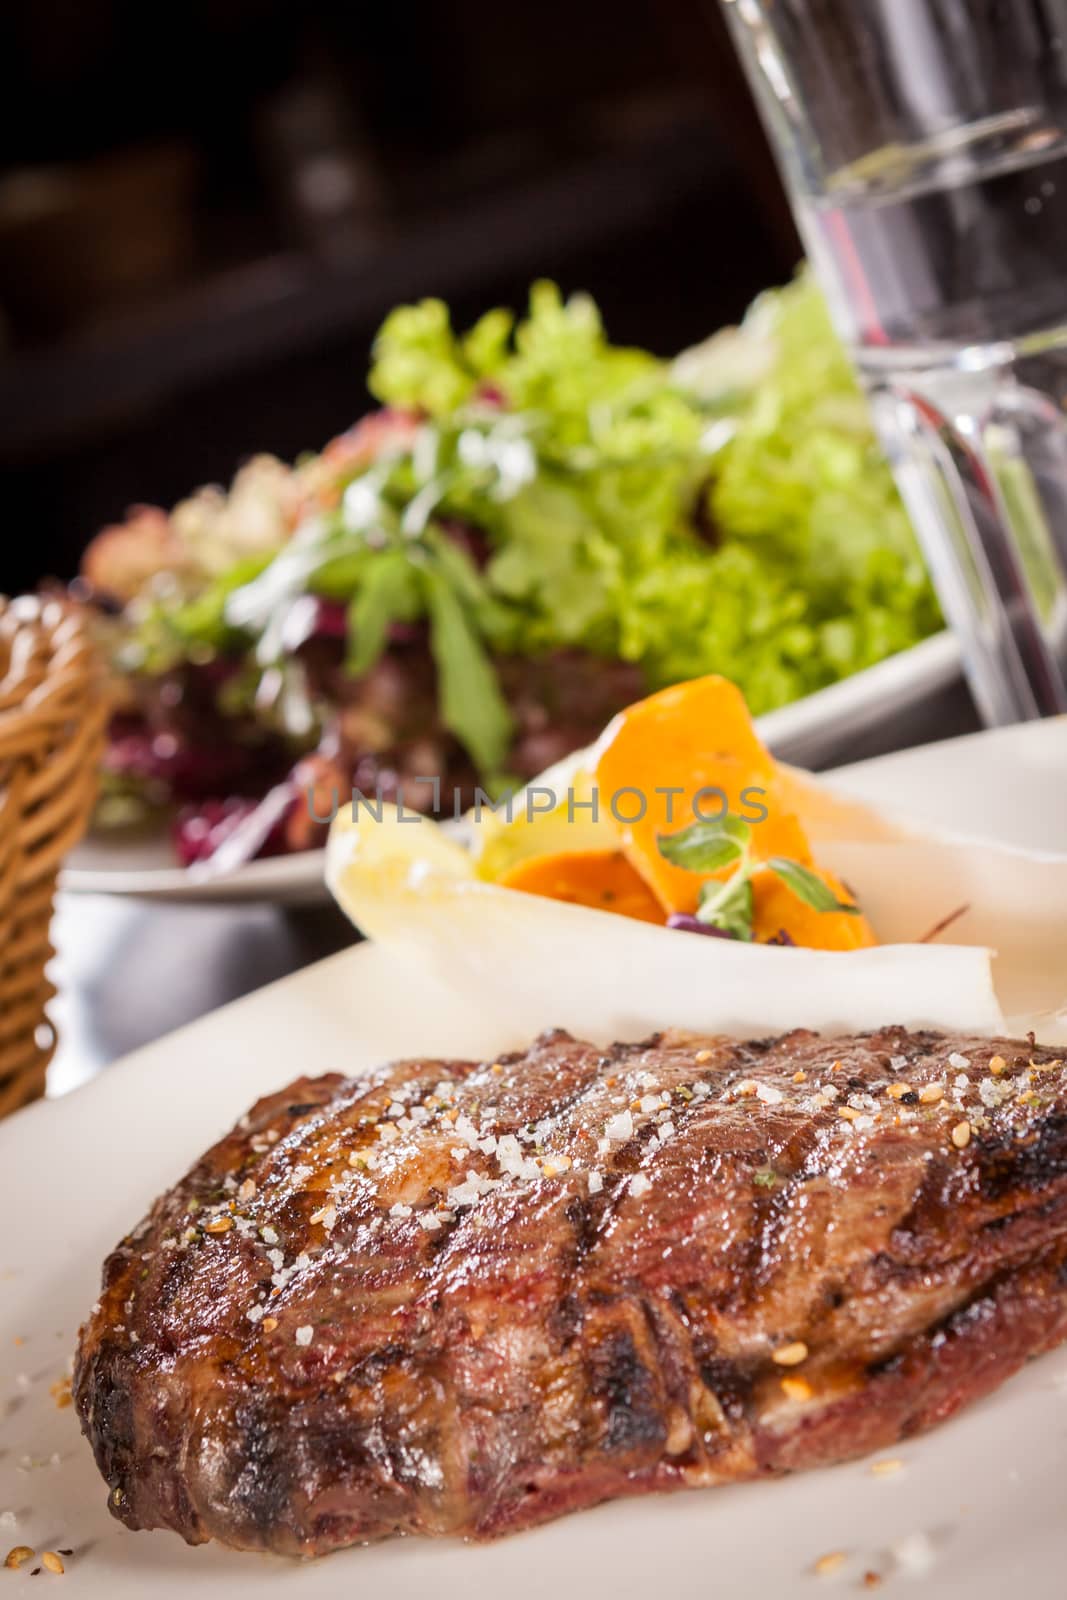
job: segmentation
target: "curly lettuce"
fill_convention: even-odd
[[[406,443],[342,472],[327,503],[264,570],[235,585],[231,573],[172,619],[171,637],[217,645],[237,629],[265,663],[279,647],[278,614],[300,593],[324,594],[348,605],[348,670],[366,672],[386,645],[390,621],[426,619],[438,669],[442,716],[487,776],[503,771],[512,728],[491,661],[498,654],[536,655],[569,647],[640,664],[653,687],[716,670],[737,681],[755,713],[768,711],[917,642],[939,625],[937,605],[859,388],[813,281],[803,272],[792,285],[760,298],[743,324],[671,363],[609,342],[594,302],[583,294],[564,299],[555,284],[535,284],[526,318],[491,310],[467,333],[456,333],[444,303],[432,299],[391,312],[376,339],[369,388],[387,407],[421,419]],[[463,545],[464,530],[484,542],[484,559],[475,563]]]

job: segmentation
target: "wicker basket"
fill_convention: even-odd
[[[93,805],[107,713],[103,673],[83,614],[59,601],[26,598],[10,602],[0,598],[0,1115],[7,1114],[43,1092],[46,1068],[55,1048],[55,1035],[44,1009],[55,992],[44,972],[53,954],[49,933],[56,879],[63,858],[83,834]]]

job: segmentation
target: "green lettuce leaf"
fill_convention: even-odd
[[[467,748],[482,774],[490,779],[503,772],[513,726],[511,715],[500,691],[498,680],[476,629],[452,583],[439,566],[428,562],[423,570],[423,582],[431,625],[431,645],[438,673],[439,695],[443,721]]]
[[[378,661],[385,647],[390,625],[395,622],[411,620],[421,613],[421,600],[417,575],[407,551],[396,547],[383,552],[367,566],[363,580],[349,604],[347,616],[348,629],[345,668],[353,676],[362,676]]]

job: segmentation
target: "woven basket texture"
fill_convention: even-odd
[[[84,613],[60,601],[31,599],[0,600],[0,1117],[41,1095],[57,1037],[45,1010],[55,991],[45,972],[53,954],[50,929],[57,876],[63,859],[84,833],[92,811],[108,712],[104,673]]]

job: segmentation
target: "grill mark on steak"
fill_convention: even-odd
[[[1067,1173],[1067,1112],[1055,1111],[1041,1121],[1032,1138],[1021,1143],[1000,1132],[983,1143],[980,1176],[983,1189],[990,1199],[995,1200],[1017,1188],[1024,1187],[1040,1191]]]
[[[400,1531],[490,1537],[611,1497],[790,1470],[884,1447],[943,1418],[1067,1334],[1067,1089],[1050,1053],[1027,1044],[886,1031],[833,1041],[805,1032],[747,1043],[672,1033],[602,1051],[555,1031],[497,1063],[405,1061],[358,1078],[303,1079],[259,1103],[156,1207],[105,1263],[102,1302],[80,1335],[74,1397],[118,1516],[131,1527],[172,1527],[192,1543],[214,1536],[239,1547],[305,1555]],[[988,1105],[992,1056],[1009,1061],[1002,1104]],[[804,1362],[784,1373],[773,1351],[802,1340]],[[917,1090],[936,1081],[947,1091],[940,1105],[920,1104]],[[973,1137],[960,1151],[949,1132],[965,1116]],[[949,1056],[969,1058],[965,1088]]]

